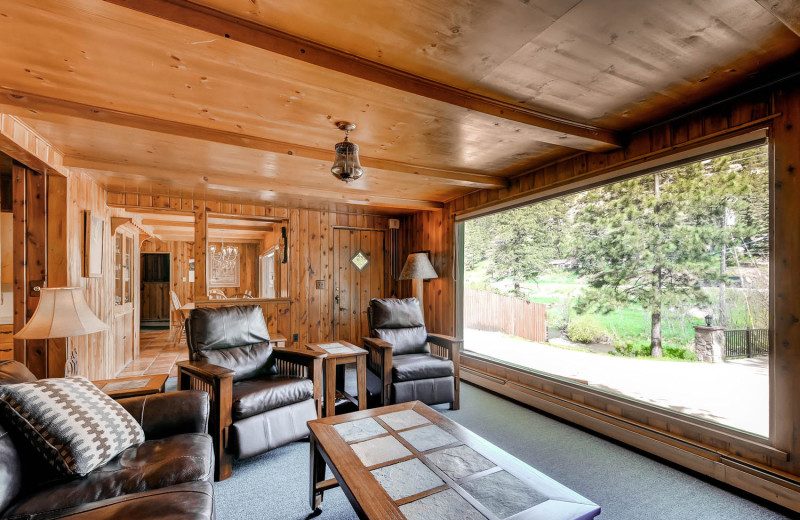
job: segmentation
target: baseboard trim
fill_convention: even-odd
[[[659,457],[800,513],[800,481],[791,476],[771,471],[712,449],[609,414],[546,392],[462,366],[460,379],[579,425]]]

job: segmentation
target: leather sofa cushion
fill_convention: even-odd
[[[72,520],[107,520],[159,518],[173,520],[214,520],[214,496],[212,484],[208,482],[190,482],[171,487],[83,504],[60,511],[54,511],[50,514],[35,517],[39,520],[46,520],[58,518],[68,518]],[[10,517],[15,519],[20,518],[31,519],[28,517]]]
[[[370,301],[371,321],[370,325],[373,330],[380,329],[388,329],[405,328],[425,326],[418,300],[414,298],[397,299],[393,298],[385,299],[373,299]]]
[[[291,376],[273,375],[235,382],[233,386],[233,395],[232,418],[236,421],[278,408],[286,406],[309,399],[313,399],[313,382],[309,379]]]
[[[148,441],[125,450],[107,464],[80,478],[65,480],[55,485],[51,485],[27,495],[4,514],[12,518],[50,512],[79,506],[93,502],[160,489],[188,482],[213,480],[213,467],[214,457],[211,437],[207,434],[194,433],[177,435],[164,439]]]
[[[430,352],[427,343],[427,333],[425,327],[418,327],[393,329],[377,329],[374,331],[376,336],[382,340],[392,344],[392,351],[393,355],[401,355]]]
[[[430,354],[406,354],[408,355],[393,356],[392,361],[392,382],[398,382],[453,376],[454,372],[453,362],[448,359]]]

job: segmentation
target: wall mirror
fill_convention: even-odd
[[[288,298],[289,291],[288,234],[288,220],[236,215],[228,215],[209,213],[206,220],[206,261],[207,297],[212,300],[230,300],[281,299]]]

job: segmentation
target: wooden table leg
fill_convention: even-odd
[[[367,410],[367,399],[366,376],[366,356],[362,355],[357,357],[357,383],[358,405],[358,410]]]
[[[324,481],[326,466],[325,462],[317,447],[317,441],[312,433],[309,438],[310,450],[310,505],[313,511],[320,507],[323,497],[323,491],[317,491],[317,484]]]
[[[336,381],[336,359],[324,359],[324,383],[325,387],[324,398],[325,417],[335,416]]]

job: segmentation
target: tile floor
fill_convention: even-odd
[[[149,375],[168,373],[172,376],[177,376],[176,361],[188,360],[188,349],[183,334],[180,342],[174,345],[174,339],[169,330],[141,330],[140,335],[140,355],[136,358],[119,373],[118,377]]]

